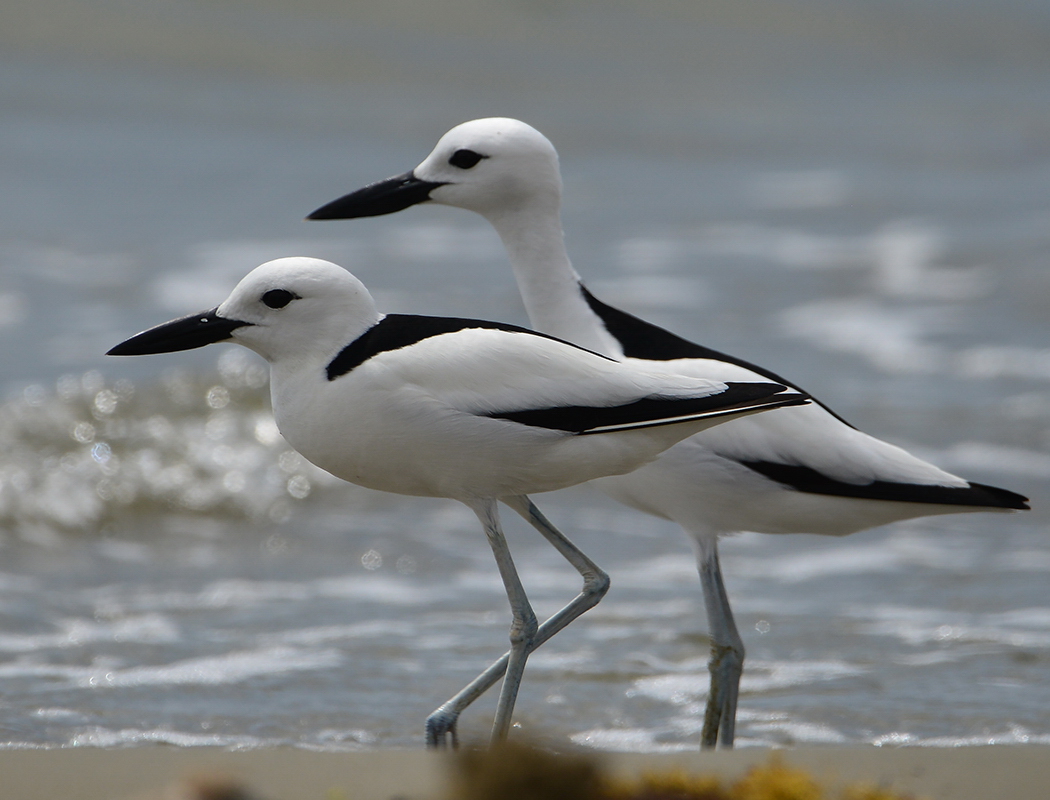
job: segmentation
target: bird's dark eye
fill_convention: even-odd
[[[269,307],[275,309],[282,308],[289,304],[293,299],[298,299],[298,296],[288,290],[280,289],[274,289],[266,292],[262,297],[262,302]]]
[[[454,166],[463,169],[471,169],[484,158],[488,157],[467,149],[458,149],[449,159],[449,163]]]

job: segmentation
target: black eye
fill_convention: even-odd
[[[454,166],[463,169],[469,169],[473,167],[483,159],[488,157],[467,149],[458,149],[449,159],[449,163]]]
[[[298,296],[288,290],[280,289],[275,289],[266,292],[262,297],[262,302],[269,307],[275,309],[282,308],[289,304],[293,299],[298,299]]]

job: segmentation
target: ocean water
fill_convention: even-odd
[[[480,219],[455,209],[419,207],[392,217],[320,225],[301,218],[337,195],[417,164],[447,127],[479,115],[516,115],[548,133],[563,157],[567,239],[577,268],[597,295],[699,341],[787,374],[860,427],[965,476],[1032,496],[1033,512],[929,518],[838,538],[744,534],[724,540],[722,566],[748,651],[739,716],[739,744],[853,743],[947,746],[1050,741],[1050,541],[1044,504],[1050,475],[1050,15],[1042,3],[851,2],[629,3],[390,3],[371,11],[330,3],[245,0],[220,5],[47,0],[0,10],[0,473],[0,747],[290,744],[323,749],[421,746],[423,718],[505,649],[509,611],[492,558],[471,512],[451,502],[394,497],[343,485],[291,452],[271,421],[263,362],[230,346],[142,359],[105,359],[106,349],[147,325],[217,304],[241,276],[265,259],[298,254],[330,258],[356,272],[388,311],[482,316],[526,323],[499,241]],[[603,603],[531,657],[516,716],[522,735],[604,749],[651,751],[695,748],[706,687],[707,632],[689,543],[673,525],[626,510],[585,487],[535,498],[553,521],[609,571],[614,586]],[[538,612],[551,613],[575,594],[578,578],[532,531],[508,518],[510,543]],[[464,715],[463,737],[485,738],[494,697]]]

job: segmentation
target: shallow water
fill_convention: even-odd
[[[959,516],[901,524],[840,539],[743,535],[724,541],[723,569],[749,652],[738,726],[741,744],[868,742],[888,745],[1050,741],[1050,547],[1041,500],[1050,481],[1050,137],[1050,20],[1040,4],[850,3],[737,4],[700,11],[550,4],[492,8],[450,2],[444,18],[394,3],[364,19],[333,5],[242,2],[217,9],[166,1],[153,12],[106,1],[80,21],[76,5],[52,1],[5,10],[0,85],[0,332],[4,401],[0,413],[0,739],[8,747],[173,743],[242,746],[281,743],[328,749],[420,745],[423,717],[505,649],[507,615],[501,585],[473,515],[453,504],[380,495],[339,484],[291,453],[271,423],[261,362],[232,348],[117,361],[100,354],[141,327],[215,304],[256,263],[292,253],[332,258],[360,275],[386,310],[484,316],[526,322],[497,238],[476,217],[435,207],[357,223],[303,224],[302,216],[341,193],[416,164],[445,129],[470,117],[510,113],[541,127],[560,149],[566,183],[565,223],[575,264],[599,297],[793,378],[859,426],[966,476],[1033,496],[1031,514]],[[690,548],[675,526],[626,511],[585,488],[537,498],[550,517],[612,574],[613,589],[602,604],[530,659],[517,719],[531,735],[608,749],[652,750],[694,747],[705,686],[706,630]],[[576,576],[528,530],[511,522],[510,541],[538,610],[550,612],[576,592]],[[492,699],[464,718],[464,736],[485,736]],[[78,24],[75,37],[40,21],[59,12]]]

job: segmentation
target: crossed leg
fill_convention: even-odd
[[[513,675],[512,669],[517,671],[516,677],[504,681],[493,732],[493,740],[505,738],[513,708],[513,698],[509,699],[510,709],[504,707],[504,697],[511,690],[516,695],[525,661],[530,653],[599,602],[609,589],[609,578],[600,568],[549,522],[526,495],[502,498],[504,503],[518,513],[547,539],[583,577],[583,588],[576,597],[537,628],[531,637],[524,655],[517,653],[512,626],[512,648],[458,693],[432,713],[426,721],[426,744],[432,748],[458,745],[456,727],[460,714],[505,674]],[[491,516],[498,531],[498,517],[492,502]],[[481,511],[474,508],[488,532],[489,526]],[[508,683],[512,679],[515,685],[508,691]],[[511,559],[508,550],[505,559]],[[508,598],[512,592],[508,586]]]

